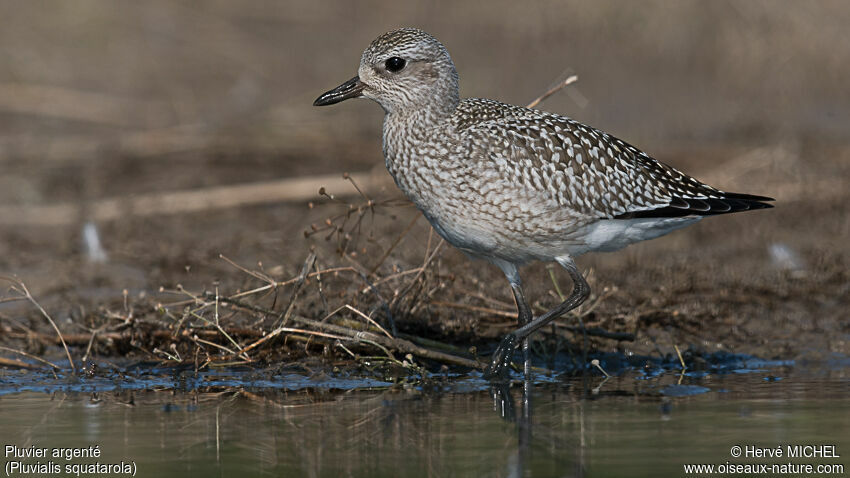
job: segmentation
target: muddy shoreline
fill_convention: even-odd
[[[361,356],[380,355],[403,364],[407,354],[426,349],[473,361],[484,356],[514,323],[514,306],[507,286],[495,268],[472,261],[439,240],[425,221],[388,186],[360,196],[332,190],[308,203],[275,203],[182,214],[125,218],[97,225],[108,260],[94,263],[81,243],[80,226],[3,228],[1,270],[25,284],[68,340],[74,360],[118,357],[174,363],[251,363],[262,366],[318,356],[329,363],[361,360]],[[595,294],[579,312],[586,328],[599,332],[583,337],[574,314],[536,337],[535,352],[541,366],[559,359],[611,352],[661,357],[676,356],[676,349],[702,357],[718,352],[746,354],[767,359],[820,359],[848,354],[848,249],[841,245],[850,229],[849,192],[820,186],[849,175],[850,151],[839,144],[741,148],[724,169],[712,171],[699,159],[715,150],[683,158],[664,159],[700,177],[718,176],[730,191],[758,184],[758,192],[777,196],[777,209],[707,219],[692,228],[615,253],[589,255],[578,259]],[[0,303],[1,345],[36,356],[54,352],[59,336],[30,300]],[[567,274],[536,263],[521,270],[535,310],[543,310],[558,301],[558,291],[571,288]],[[348,351],[338,343],[360,331],[384,338],[388,350],[348,339]],[[205,169],[209,184],[227,183],[232,163]],[[7,301],[20,296],[20,288],[4,290]],[[459,364],[436,359],[428,368]],[[189,162],[176,163],[190,169],[178,174],[194,174]],[[400,348],[393,335],[411,345]]]

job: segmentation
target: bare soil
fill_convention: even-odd
[[[482,359],[515,323],[513,301],[506,281],[495,267],[471,260],[438,239],[425,220],[388,185],[365,192],[373,202],[349,191],[327,191],[343,199],[331,200],[317,194],[313,203],[280,203],[200,212],[124,218],[97,226],[108,261],[91,262],[81,239],[82,220],[68,227],[5,227],[0,230],[0,270],[21,280],[59,328],[76,360],[151,360],[209,365],[235,363],[284,364],[306,359],[328,365],[357,364],[365,356],[392,356],[401,366],[410,350],[416,363],[458,365],[389,343],[384,349],[346,336],[344,331],[365,330],[386,337],[365,315],[389,331],[391,318],[400,336],[429,350],[474,360],[473,345]],[[559,320],[558,325],[537,335],[537,357],[580,352],[676,357],[676,347],[690,357],[721,351],[817,363],[850,354],[849,207],[850,148],[843,144],[801,141],[792,143],[717,146],[704,144],[660,153],[657,157],[721,188],[776,197],[776,209],[709,218],[685,230],[614,253],[583,256],[579,260],[595,294],[579,313],[586,328],[597,331],[584,341],[576,314]],[[124,157],[105,159],[85,171],[51,167],[35,171],[19,165],[16,175],[49,185],[49,202],[129,195],[188,184],[197,188],[335,171],[327,157],[307,158],[281,154],[247,155],[231,153],[199,158],[187,153],[164,158]],[[31,301],[16,300],[0,303],[0,345],[64,365],[56,333]],[[571,286],[565,272],[535,263],[521,270],[536,312],[553,306]],[[353,148],[357,156],[344,164],[385,176],[380,158],[368,144]],[[20,286],[3,290],[5,299],[20,297]],[[633,334],[633,340],[614,340],[603,335],[622,334]],[[312,251],[315,255],[302,282],[298,280]],[[336,216],[349,212],[346,223]]]

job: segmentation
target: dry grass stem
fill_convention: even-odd
[[[56,379],[58,377],[55,371],[60,369],[60,367],[47,360],[40,358],[17,349],[9,348],[10,347],[0,346],[0,350],[2,350],[22,356],[38,362],[48,366]],[[3,359],[6,363],[3,364],[24,368],[35,368],[33,365],[16,360]]]
[[[368,276],[372,277],[385,261],[390,254],[402,240],[412,228],[421,216],[419,214],[415,214],[411,221],[404,230],[400,233],[389,247],[385,251],[370,271]]]
[[[558,84],[548,90],[540,96],[529,103],[526,107],[529,108],[534,108],[543,101],[559,91],[565,87],[577,81],[578,79],[577,75],[571,75],[563,81],[558,83]]]
[[[296,281],[289,301],[276,326],[277,327],[284,327],[292,313],[293,307],[295,306],[296,300],[310,270],[314,267],[316,259],[316,253],[311,251],[303,264],[301,271]]]
[[[41,314],[50,324],[56,333],[66,353],[67,357],[72,373],[76,373],[76,368],[70,352],[58,327],[51,317],[46,311],[35,299],[22,281],[14,277],[4,276],[0,276],[0,279],[4,280],[12,284],[11,289],[12,290],[20,294],[35,306]]]
[[[467,304],[447,302],[437,301],[430,301],[428,304],[433,306],[450,308],[455,309],[467,310],[507,318],[516,319],[517,313],[512,311],[500,310],[487,307],[477,306]]]

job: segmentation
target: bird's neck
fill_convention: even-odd
[[[442,108],[434,105],[419,107],[410,107],[386,111],[383,126],[383,137],[385,156],[388,151],[395,152],[406,147],[411,143],[421,141],[435,129],[439,129],[450,123],[451,117],[457,107],[457,102]]]
[[[389,109],[385,109],[385,124],[406,124],[415,125],[421,128],[429,128],[440,124],[449,120],[457,108],[459,101],[454,99],[447,101],[436,102],[430,101],[424,101],[419,104],[410,104],[400,107]]]
[[[430,138],[437,136],[444,136],[443,132],[450,128],[452,115],[454,107],[450,111],[424,107],[426,108],[409,108],[398,111],[387,111],[384,118],[383,129],[383,151],[387,168],[402,191],[409,195],[409,183],[412,163],[425,162],[429,159],[429,152],[422,147],[430,143]]]

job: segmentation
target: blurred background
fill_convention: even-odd
[[[613,133],[652,152],[720,145],[760,145],[806,141],[844,141],[850,132],[850,42],[845,41],[850,12],[847,2],[700,1],[580,2],[477,2],[147,1],[81,1],[2,2],[0,12],[7,21],[0,34],[0,155],[3,164],[2,202],[18,204],[70,199],[85,195],[120,194],[368,167],[380,162],[381,109],[365,100],[323,110],[310,106],[316,95],[355,75],[362,49],[379,33],[401,26],[418,26],[437,36],[450,50],[460,73],[463,96],[487,97],[524,105],[568,73],[578,74],[579,82],[541,105]]]
[[[135,292],[173,283],[208,284],[231,271],[218,260],[219,253],[251,263],[279,265],[283,275],[299,269],[308,244],[301,232],[328,213],[308,209],[306,201],[319,199],[310,177],[368,171],[369,191],[389,197],[398,193],[386,181],[380,143],[382,111],[374,103],[354,100],[328,109],[310,105],[320,93],[354,76],[362,51],[377,34],[406,25],[428,30],[448,46],[460,74],[462,96],[487,97],[524,105],[570,74],[580,79],[539,106],[606,130],[663,160],[723,189],[776,196],[778,209],[714,220],[612,259],[589,259],[603,278],[619,281],[623,262],[669,268],[674,260],[697,261],[712,281],[719,267],[735,262],[736,276],[751,277],[758,270],[766,283],[777,283],[772,273],[808,271],[811,290],[846,292],[846,274],[833,272],[848,258],[844,239],[850,231],[846,199],[850,130],[850,41],[850,4],[844,1],[596,1],[484,2],[144,1],[76,1],[0,2],[0,168],[0,271],[21,276],[35,292],[57,299],[100,301],[125,287]],[[190,214],[172,203],[126,203],[122,201],[237,184],[245,185],[304,177],[308,193],[218,202],[201,195]],[[412,238],[411,261],[421,261],[426,233]],[[111,269],[91,269],[90,262],[109,262]],[[805,302],[793,313],[805,315],[812,304]],[[783,289],[798,290],[793,283],[783,282]],[[216,189],[218,201],[229,192]]]

